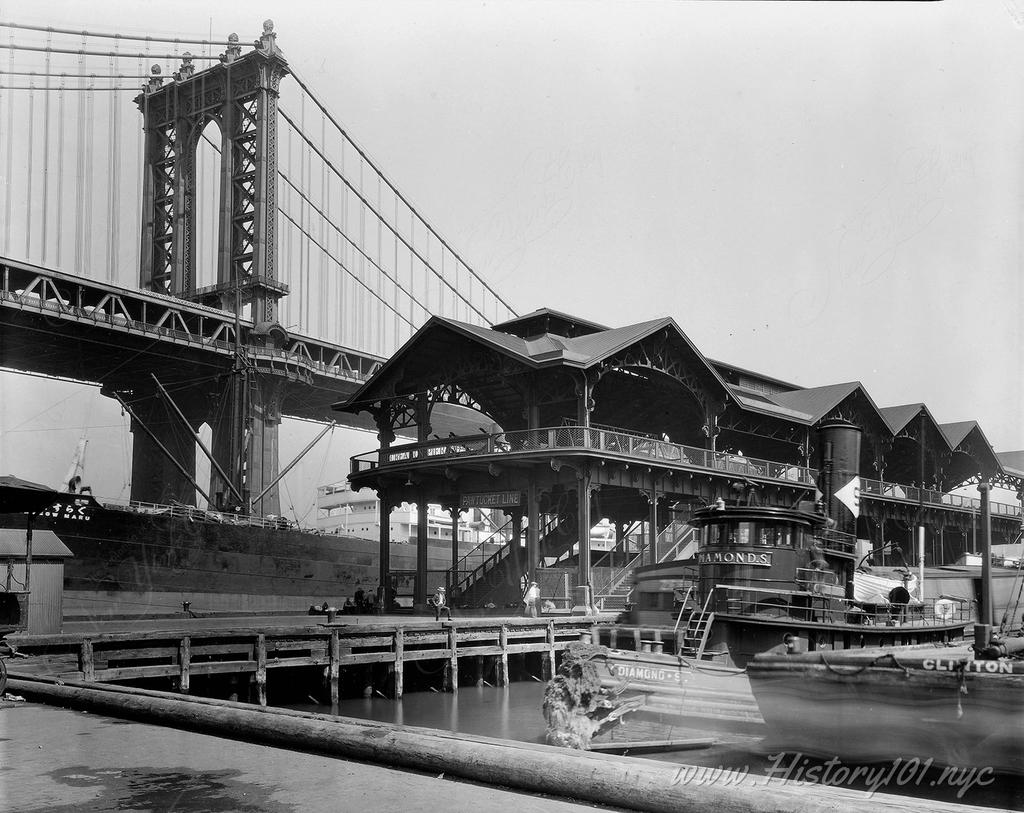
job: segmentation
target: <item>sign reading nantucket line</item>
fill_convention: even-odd
[[[461,508],[500,508],[518,506],[522,503],[522,494],[518,491],[501,491],[497,492],[489,492],[461,494]]]

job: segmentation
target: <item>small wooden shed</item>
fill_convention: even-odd
[[[61,633],[63,595],[64,561],[73,554],[54,532],[45,530],[32,530],[31,593],[25,597],[27,548],[26,531],[22,529],[0,529],[0,626],[23,626],[26,608],[28,612],[28,626],[26,631],[30,633]]]

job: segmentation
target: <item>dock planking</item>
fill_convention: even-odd
[[[345,669],[380,664],[387,666],[393,697],[400,698],[404,690],[404,665],[411,662],[440,661],[444,666],[444,689],[457,693],[460,660],[473,658],[479,675],[483,662],[493,663],[497,685],[508,685],[510,678],[509,658],[538,653],[545,679],[553,673],[557,654],[571,643],[591,639],[596,624],[609,622],[606,616],[561,616],[546,618],[471,618],[437,622],[424,619],[396,622],[346,621],[290,627],[203,629],[199,626],[176,630],[147,630],[20,636],[14,642],[30,658],[19,662],[17,673],[102,684],[151,679],[170,679],[180,693],[189,694],[196,676],[233,675],[250,680],[258,704],[266,706],[268,673],[285,669],[321,667],[333,703],[340,697],[340,682]]]

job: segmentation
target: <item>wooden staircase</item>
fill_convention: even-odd
[[[708,609],[713,591],[709,591],[708,596],[702,608],[691,613],[686,626],[679,641],[679,646],[678,650],[680,654],[692,656],[698,660],[703,659],[715,616],[715,613]]]

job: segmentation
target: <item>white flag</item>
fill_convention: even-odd
[[[859,517],[860,485],[859,477],[854,477],[850,482],[835,492],[835,498],[841,502],[848,508],[855,518]]]

